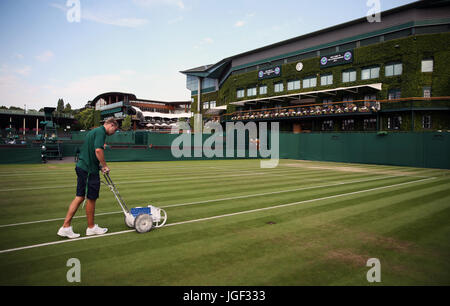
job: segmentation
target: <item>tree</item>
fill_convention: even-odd
[[[125,119],[123,120],[122,125],[122,130],[127,131],[131,129],[131,125],[132,121],[131,119],[132,119],[130,115],[127,115]]]
[[[67,103],[63,111],[64,113],[71,114],[72,112],[71,105],[68,103]]]
[[[62,98],[61,97],[58,101],[56,111],[60,113],[62,113],[64,110],[64,102]]]
[[[86,109],[82,111],[75,115],[75,119],[79,122],[80,125],[83,129],[87,130],[94,126],[94,110],[92,109]]]

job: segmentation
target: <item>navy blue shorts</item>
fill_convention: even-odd
[[[99,173],[91,173],[88,178],[88,172],[76,166],[75,170],[77,175],[77,183],[76,196],[85,197],[86,193],[86,185],[88,185],[87,196],[88,199],[95,200],[99,198],[100,182],[100,178]]]

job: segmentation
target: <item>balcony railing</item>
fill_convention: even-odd
[[[12,110],[0,109],[0,114],[20,115],[35,116],[41,117],[45,117],[45,113],[43,112],[34,111],[30,110],[24,111],[26,110]],[[54,112],[53,115],[54,117],[59,118],[68,118],[73,119],[74,117],[73,115],[69,114],[62,113],[58,112]]]
[[[412,110],[415,108],[448,108],[450,111],[450,97],[435,97],[431,98],[405,98],[389,100],[361,100],[349,101],[331,102],[316,104],[299,105],[284,107],[271,108],[239,111],[229,114],[224,114],[220,121],[262,120],[287,119],[297,117],[306,117],[321,116],[359,114],[373,114],[383,110],[392,110],[396,109],[407,110]]]

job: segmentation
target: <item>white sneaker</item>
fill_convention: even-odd
[[[87,236],[96,235],[100,235],[104,234],[109,230],[106,228],[102,228],[95,224],[95,226],[91,229],[92,228],[87,228],[86,230],[86,234]]]
[[[67,237],[71,239],[80,237],[80,234],[74,233],[72,227],[72,226],[68,227],[62,227],[58,230],[57,235],[61,236],[62,237]]]

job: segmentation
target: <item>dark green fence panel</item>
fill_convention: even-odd
[[[282,132],[279,136],[279,158],[284,159],[293,159],[391,165],[450,169],[450,133],[446,132],[406,132],[378,133],[374,132],[362,133],[303,133],[295,134]],[[110,145],[105,154],[107,161],[156,161],[209,159],[203,152],[202,157],[195,157],[194,150],[203,146],[210,138],[212,134],[204,134],[201,138],[201,144],[197,144],[194,134],[189,135],[192,144],[183,143],[189,150],[189,156],[177,158],[172,155],[171,148],[172,142],[181,135],[141,132],[121,132],[107,138],[106,142]],[[6,146],[0,147],[0,163],[41,163],[40,148],[30,146]],[[246,134],[245,156],[237,156],[237,134],[234,138],[234,151],[231,157],[226,155],[226,138],[224,134],[215,143],[217,149],[222,152],[222,156],[216,156],[211,159],[250,158],[248,142],[249,138]],[[75,132],[71,141],[62,142],[63,156],[74,156],[78,148],[82,146],[84,134]]]
[[[450,133],[423,133],[423,159],[424,163],[423,167],[436,168],[441,168],[450,169]]]
[[[41,151],[40,147],[5,147],[1,146],[0,149],[0,164],[24,164],[41,163]]]
[[[381,134],[375,133],[312,133],[294,134],[298,141],[286,136],[281,138],[285,140],[289,139],[289,145],[285,144],[279,146],[283,150],[288,146],[290,152],[293,152],[292,145],[299,145],[299,154],[293,158],[308,160],[342,162],[376,164],[420,167],[441,168],[450,169],[450,133],[436,133],[432,132],[426,133],[394,133]],[[281,156],[286,156],[283,152]]]

